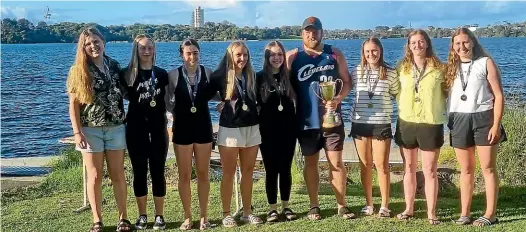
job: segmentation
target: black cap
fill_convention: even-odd
[[[321,21],[316,17],[312,16],[307,18],[303,21],[302,28],[303,29],[304,29],[308,27],[312,27],[316,29],[317,30],[321,30],[323,29]]]

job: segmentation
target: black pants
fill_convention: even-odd
[[[296,137],[292,135],[289,136],[285,135],[285,136],[274,133],[270,134],[262,133],[262,142],[260,145],[261,152],[264,164],[266,175],[265,185],[266,189],[267,199],[269,204],[277,204],[278,175],[279,177],[279,187],[281,199],[283,201],[289,201],[292,182],[291,167],[296,145]]]
[[[135,197],[141,197],[146,196],[148,192],[147,179],[148,166],[149,166],[152,183],[152,188],[153,196],[158,197],[164,197],[166,193],[165,165],[168,149],[168,137],[166,129],[166,126],[158,125],[132,123],[128,122],[126,133],[127,146],[133,170],[133,186]]]

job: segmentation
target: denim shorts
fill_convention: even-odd
[[[92,127],[82,127],[82,133],[83,133],[87,143],[87,149],[81,149],[76,145],[76,150],[83,152],[93,153],[96,152],[103,152],[107,150],[122,150],[127,148],[126,139],[125,127],[124,123],[119,125],[110,126]]]

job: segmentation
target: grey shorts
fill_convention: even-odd
[[[217,142],[218,145],[228,147],[233,147],[246,148],[255,146],[261,144],[261,137],[259,129],[259,124],[254,126],[243,127],[237,128],[229,128],[220,126],[219,128]]]
[[[492,125],[493,125],[493,110],[486,111],[473,113],[458,113],[454,112],[449,114],[448,127],[450,130],[450,145],[455,148],[467,148],[475,146],[489,146],[495,144],[490,144],[487,138]],[[495,143],[505,142],[507,139],[502,123],[500,128],[501,132],[501,138]]]
[[[76,146],[76,150],[83,152],[93,153],[96,152],[103,152],[107,150],[123,150],[127,148],[126,137],[126,129],[124,124],[112,126],[90,127],[82,127],[82,132],[85,138],[87,143],[87,149],[82,149]]]

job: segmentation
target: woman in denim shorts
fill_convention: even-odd
[[[125,119],[123,99],[119,79],[120,66],[118,62],[109,57],[105,53],[105,42],[101,33],[95,28],[87,28],[81,32],[77,45],[76,60],[70,69],[67,81],[67,90],[69,94],[69,110],[72,127],[75,138],[76,150],[81,151],[85,167],[87,171],[87,193],[93,216],[93,224],[89,231],[102,231],[104,226],[101,218],[102,195],[101,185],[102,185],[104,158],[106,158],[108,170],[112,183],[120,220],[117,226],[117,231],[131,231],[130,223],[127,217],[126,203],[127,193],[124,171],[124,151],[126,147],[124,119]]]

